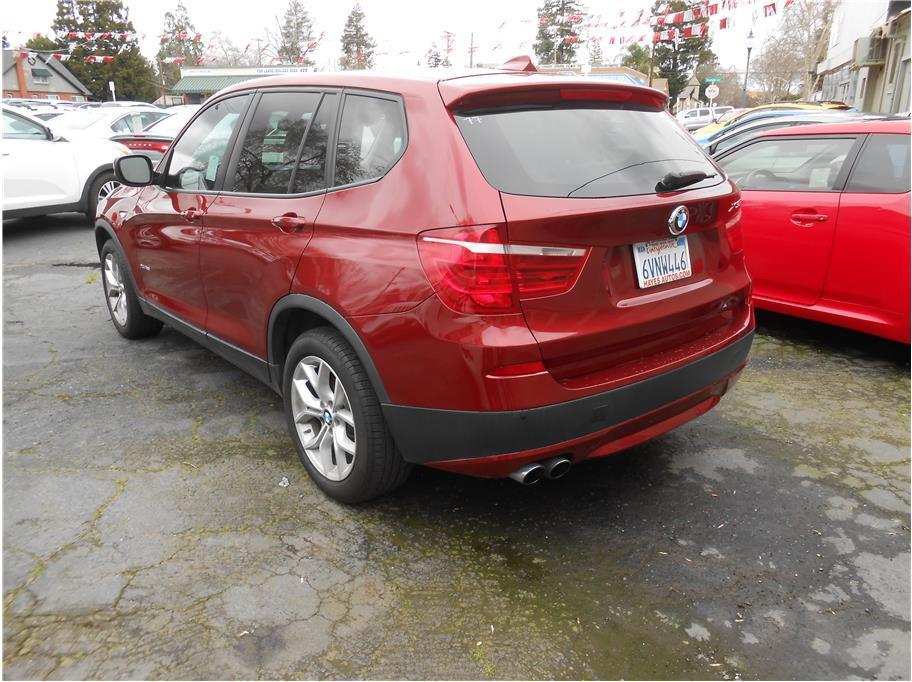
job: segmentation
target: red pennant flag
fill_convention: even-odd
[[[728,21],[729,21],[728,17],[722,17],[720,20],[719,28],[722,29],[727,29],[728,27]]]
[[[776,15],[776,3],[771,3],[763,6],[764,17],[770,17]]]

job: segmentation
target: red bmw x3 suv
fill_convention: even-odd
[[[125,187],[103,206],[95,227],[105,294],[115,328],[128,339],[155,334],[165,322],[244,369],[282,395],[294,444],[312,479],[330,496],[349,503],[376,497],[403,483],[413,463],[479,476],[515,478],[525,483],[565,474],[571,464],[624,449],[682,424],[714,407],[745,364],[754,329],[749,282],[742,257],[739,192],[664,109],[666,97],[655,90],[595,80],[541,75],[527,68],[450,77],[387,77],[365,73],[313,73],[260,79],[228,88],[210,99],[179,135],[155,170],[142,155],[120,159],[116,171]]]

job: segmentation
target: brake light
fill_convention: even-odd
[[[146,151],[151,150],[157,151],[163,153],[167,151],[170,145],[170,142],[158,141],[149,141],[137,139],[127,139],[120,142],[132,150]]]
[[[431,230],[418,235],[418,248],[423,269],[441,301],[453,311],[470,314],[504,314],[519,312],[519,300],[565,293],[574,286],[588,255],[588,249],[514,244],[507,243],[505,226],[498,225]]]

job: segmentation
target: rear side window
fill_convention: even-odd
[[[718,162],[742,190],[795,191],[832,191],[855,141],[855,138],[828,138],[808,139],[782,137],[762,140],[736,151]]]
[[[501,110],[455,113],[455,120],[473,156],[486,180],[497,189],[510,194],[556,197],[609,197],[654,194],[656,183],[671,171],[703,171],[717,176],[691,185],[687,189],[711,186],[721,182],[718,172],[691,136],[667,113],[659,110],[625,109],[586,102],[583,106],[532,105]]]
[[[236,192],[273,194],[288,194],[300,150],[309,126],[314,116],[321,97],[319,93],[288,92],[262,94],[246,132],[235,167],[233,180],[226,189]]]
[[[346,95],[344,102],[335,160],[335,187],[382,177],[396,162],[404,149],[406,141],[406,129],[403,109],[398,101],[362,95]]]
[[[867,141],[853,170],[846,189],[847,192],[869,193],[902,193],[910,191],[910,139],[908,135],[896,134],[873,134]]]
[[[334,94],[325,94],[307,134],[305,142],[298,159],[296,171],[292,180],[292,193],[304,193],[324,189],[326,185],[326,163],[328,142],[332,124],[336,118],[337,104],[339,97]]]

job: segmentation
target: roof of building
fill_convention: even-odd
[[[177,94],[190,93],[213,93],[230,86],[253,79],[262,78],[264,75],[250,74],[248,75],[225,75],[221,76],[209,75],[193,75],[183,76],[171,89],[172,92]]]
[[[49,70],[63,79],[73,87],[81,94],[87,96],[91,95],[91,91],[71,72],[65,67],[61,61],[42,54],[31,51],[35,56],[34,60],[35,64],[29,64],[33,71]],[[4,64],[3,73],[4,75],[16,66],[17,60],[20,59],[20,50],[7,49],[3,51],[2,59]]]

